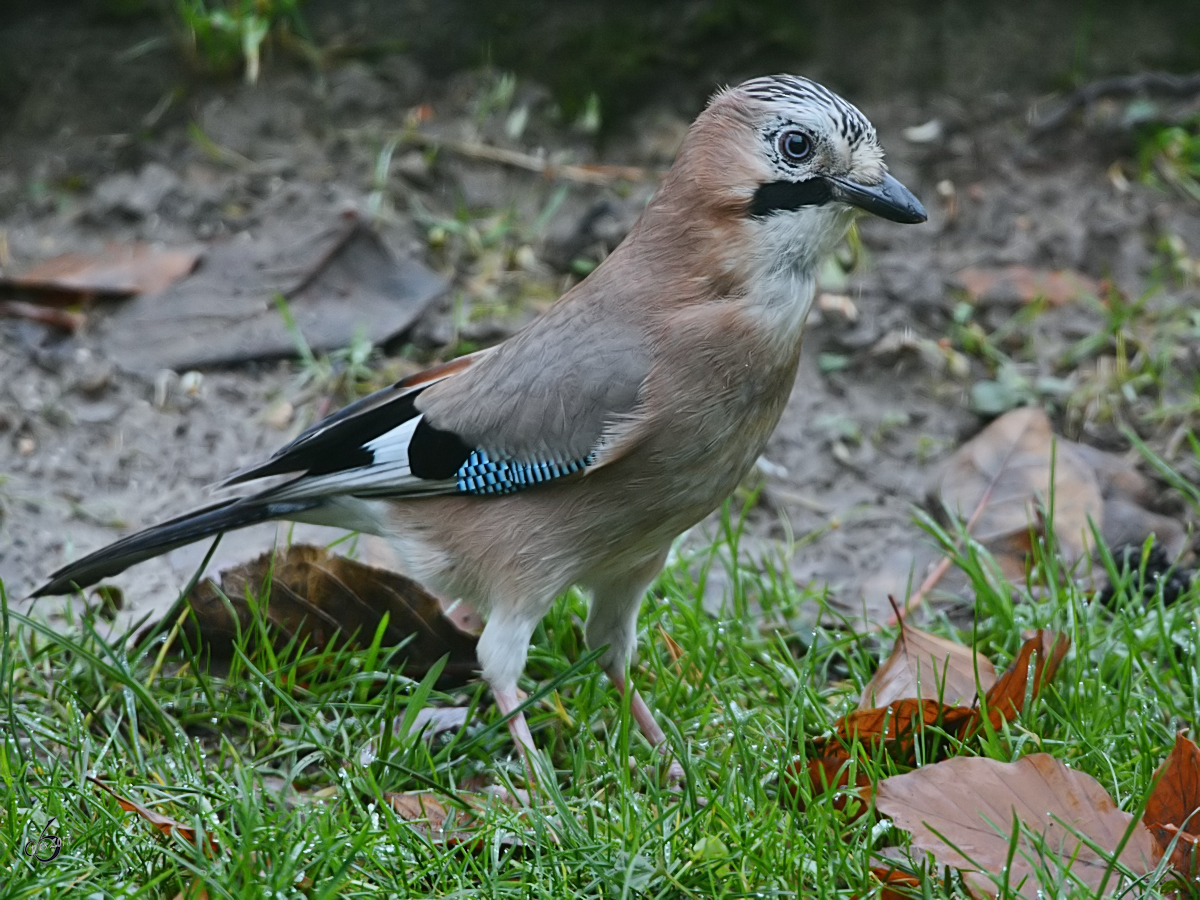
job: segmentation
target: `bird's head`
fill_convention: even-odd
[[[899,223],[925,222],[927,213],[915,196],[887,171],[874,127],[856,107],[820,85],[799,76],[781,75],[754,79],[716,94],[690,130],[662,193],[677,215],[685,204],[693,210],[692,240],[699,238],[695,225],[725,246],[728,263],[755,261],[759,266],[810,269],[837,245],[856,214],[868,212]]]

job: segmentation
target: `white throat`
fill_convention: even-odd
[[[841,242],[853,218],[853,211],[839,205],[805,209],[769,217],[750,224],[754,231],[752,239],[755,249],[748,274],[747,307],[759,316],[771,334],[777,335],[783,341],[798,341],[814,299],[818,264]]]

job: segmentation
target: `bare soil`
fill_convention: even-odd
[[[566,161],[664,168],[695,109],[652,99],[601,145],[559,117],[545,88],[478,70],[438,79],[407,55],[344,63],[321,78],[279,60],[257,84],[190,82],[174,50],[154,23],[107,25],[81,21],[48,31],[31,16],[2,33],[9,63],[26,76],[0,137],[0,266],[13,273],[56,254],[135,239],[184,246],[333,220],[349,208],[372,220],[394,254],[421,259],[451,279],[452,289],[414,328],[389,340],[376,362],[382,379],[431,360],[505,337],[577,279],[581,260],[595,259],[624,235],[653,183],[601,187],[553,180],[505,166],[397,146],[385,182],[375,175],[386,140],[416,116],[429,134],[538,152]],[[1192,255],[1200,254],[1200,217],[1193,202],[1136,180],[1129,133],[1108,126],[1119,114],[1032,140],[1024,121],[1034,97],[900,97],[860,104],[879,129],[892,171],[926,201],[931,220],[920,228],[862,221],[863,255],[844,284],[832,272],[822,290],[835,297],[813,316],[795,392],[762,466],[765,487],[749,517],[748,554],[782,555],[799,584],[825,585],[847,609],[857,608],[862,577],[920,541],[911,518],[941,460],[985,422],[969,405],[973,385],[996,374],[994,362],[977,353],[955,354],[954,322],[964,298],[954,278],[965,267],[1019,266],[1069,270],[1110,283],[1128,298],[1148,297],[1142,314],[1156,320],[1200,305],[1196,285],[1170,276],[1161,242],[1174,235]],[[86,327],[75,337],[29,322],[0,318],[0,576],[10,597],[21,598],[56,567],[135,529],[205,502],[207,485],[276,448],[345,396],[311,387],[291,360],[258,360],[201,373],[132,374],[136,360],[109,357],[110,321],[119,301],[90,305]],[[1180,461],[1178,430],[1194,420],[1149,415],[1165,404],[1195,404],[1193,382],[1200,370],[1200,325],[1172,332],[1164,380],[1088,407],[1077,392],[1102,381],[1096,356],[1066,364],[1068,350],[1106,325],[1105,307],[1080,298],[1021,319],[1019,298],[999,296],[973,303],[971,318],[997,340],[1029,383],[1052,377],[1068,384],[1062,395],[1038,394],[1070,437],[1116,450],[1127,447],[1118,427],[1128,423]],[[124,623],[169,605],[203,551],[195,549],[137,567],[114,581],[125,591]],[[226,559],[249,559],[275,532],[225,539]],[[903,134],[936,118],[918,143]],[[61,65],[37,64],[52,53]]]

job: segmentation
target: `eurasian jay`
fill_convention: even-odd
[[[310,428],[264,463],[235,474],[224,485],[290,475],[281,485],[209,506],[127,537],[60,569],[35,595],[67,593],[189,542],[272,518],[317,523],[381,535],[392,543],[412,575],[443,595],[464,599],[488,618],[477,648],[483,675],[522,753],[536,747],[518,704],[517,686],[533,630],[558,595],[574,584],[591,591],[585,638],[618,690],[629,691],[632,714],[651,744],[662,745],[665,735],[639,693],[626,683],[641,598],[661,569],[674,539],[718,507],[755,463],[782,414],[796,375],[804,323],[814,297],[816,267],[837,245],[860,210],[900,223],[921,223],[927,218],[921,203],[887,171],[874,128],[857,108],[811,80],[785,75],[759,78],[717,93],[691,127],[671,169],[629,235],[602,264],[539,318],[504,343],[430,369],[358,401]]]

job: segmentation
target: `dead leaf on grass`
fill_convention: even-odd
[[[1171,865],[1186,876],[1193,877],[1198,873],[1197,846],[1200,842],[1200,748],[1180,731],[1171,753],[1155,773],[1156,784],[1147,803],[1142,820],[1155,837],[1164,853],[1175,842],[1171,858]]]
[[[1062,442],[1056,447],[1049,419],[1042,409],[1029,407],[1015,410],[995,420],[951,457],[935,487],[935,496],[948,511],[973,518],[972,536],[990,549],[1008,578],[1022,578],[1030,545],[1030,529],[1041,529],[1036,506],[1039,500],[1048,504],[1052,498],[1055,535],[1069,565],[1086,555],[1090,536],[1089,518],[1102,525],[1103,501],[1096,473]]]
[[[442,678],[461,684],[473,676],[479,666],[475,653],[476,637],[461,631],[443,615],[438,600],[418,583],[402,575],[328,553],[323,547],[294,545],[222,572],[220,590],[212,580],[202,581],[186,598],[195,615],[194,636],[217,657],[230,656],[238,631],[253,634],[253,610],[247,597],[259,597],[269,580],[270,594],[262,602],[262,613],[277,632],[276,641],[280,647],[296,636],[304,639],[308,647],[323,648],[336,639],[359,645],[371,642],[386,613],[388,617],[382,645],[393,646],[408,640],[402,653],[407,660],[405,673],[418,678],[443,656],[449,656]]]
[[[847,788],[849,781],[847,763],[856,745],[871,759],[888,758],[904,766],[918,763],[917,745],[920,740],[924,761],[945,757],[957,743],[971,741],[984,727],[983,711],[985,707],[991,727],[999,731],[1004,721],[1014,720],[1023,710],[1027,694],[1033,700],[1055,674],[1070,645],[1068,636],[1040,629],[1024,642],[1011,666],[996,680],[992,663],[981,659],[980,672],[990,671],[993,680],[984,695],[982,703],[972,694],[971,705],[950,705],[933,700],[902,696],[879,708],[860,708],[835,721],[833,735],[815,739],[807,761],[791,763],[789,773],[796,780],[807,778],[814,794]],[[860,768],[856,788],[868,783]],[[840,810],[846,803],[840,796],[834,804]]]
[[[1003,721],[1011,721],[1022,712],[1027,693],[1032,699],[1037,697],[1041,690],[1054,676],[1070,645],[1070,640],[1066,635],[1040,629],[1024,642],[1012,664],[986,693],[984,700],[992,727],[999,730]],[[983,718],[977,714],[973,730],[980,726]]]
[[[92,776],[86,776],[88,780],[112,796],[124,810],[136,813],[168,837],[176,833],[190,844],[198,844],[198,833],[194,827],[159,813],[141,804],[122,796],[106,783]],[[213,853],[220,853],[218,845],[210,832],[205,832],[202,837]]]
[[[1089,557],[1094,524],[1110,548],[1142,543],[1152,533],[1173,559],[1186,546],[1186,536],[1181,523],[1144,508],[1153,492],[1149,481],[1123,457],[1055,437],[1046,413],[1037,408],[1021,408],[1001,416],[951,456],[930,493],[930,504],[955,516],[965,517],[967,533],[989,550],[1006,579],[1015,584],[1024,584],[1034,540],[1047,534],[1042,508],[1051,508],[1055,543],[1067,568]],[[889,561],[885,569],[863,581],[863,590],[885,587],[905,599],[903,612],[916,608],[951,567],[948,556],[930,567],[919,548],[909,552],[914,575],[927,573],[915,591],[895,574],[903,571],[903,558]],[[873,599],[864,595],[864,604]]]
[[[896,700],[907,698],[934,699],[951,706],[971,703],[981,688],[985,691],[996,682],[995,666],[983,655],[955,642],[906,625],[902,621],[900,631],[890,655],[880,666],[865,687],[859,705],[860,710],[884,707]]]
[[[802,812],[805,807],[804,794],[798,790],[801,783],[809,783],[814,795],[836,792],[832,802],[833,809],[843,811],[852,799],[862,803],[862,789],[869,787],[872,781],[861,766],[855,769],[854,788],[850,788],[851,763],[848,754],[821,756],[804,760],[794,760],[788,766],[784,784],[786,793]],[[865,802],[862,806],[862,812],[866,811]]]
[[[1055,306],[1060,306],[1084,296],[1099,296],[1103,285],[1077,271],[1036,269],[1021,265],[1010,265],[999,267],[970,267],[955,273],[951,280],[953,286],[965,291],[976,302],[983,304],[1026,304],[1041,299]]]
[[[488,809],[500,805],[519,810],[521,805],[518,799],[505,791],[487,793],[458,792],[457,796],[458,804],[446,802],[431,790],[401,793],[386,793],[382,795],[398,816],[432,841],[447,846],[465,845],[477,848],[481,846],[480,828]],[[506,834],[501,839],[508,847],[523,843],[516,835]]]
[[[1023,832],[1007,875],[1009,888],[1017,896],[1035,898],[1043,888],[1038,876],[1040,864],[1069,866],[1071,876],[1095,892],[1105,880],[1111,863],[1076,835],[1081,835],[1111,855],[1131,833],[1118,860],[1137,876],[1152,871],[1162,853],[1149,830],[1120,809],[1094,778],[1068,768],[1048,754],[1033,754],[1010,764],[982,758],[954,758],[881,781],[876,792],[876,808],[912,834],[912,849],[930,852],[939,864],[963,870],[966,883],[974,890],[995,896],[998,886],[985,872],[999,877],[1007,864],[1015,817]],[[1107,890],[1116,890],[1121,880],[1115,872],[1107,877]]]
[[[905,698],[893,702],[885,707],[856,710],[836,721],[833,737],[820,739],[815,743],[819,753],[836,756],[839,745],[847,748],[856,742],[869,748],[870,752],[886,752],[905,761],[911,760],[915,739],[925,729],[937,729],[951,736],[959,734],[973,719],[976,711],[969,707],[952,706],[933,700]]]
[[[871,873],[881,884],[877,900],[909,900],[913,897],[921,896],[920,891],[922,884],[921,878],[911,873],[893,868],[887,868],[880,866],[872,866]]]

